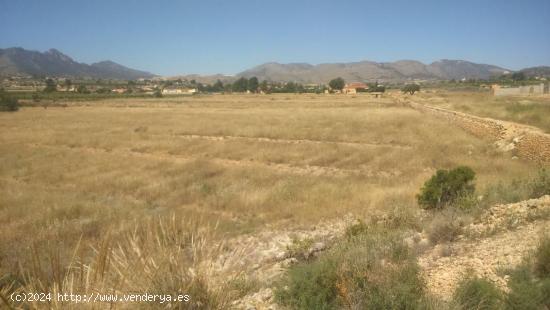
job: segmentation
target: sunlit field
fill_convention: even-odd
[[[475,137],[445,121],[397,104],[389,97],[376,99],[366,95],[212,95],[205,96],[146,99],[131,99],[70,103],[65,107],[26,107],[15,113],[0,113],[0,208],[1,218],[0,251],[0,274],[24,281],[26,271],[46,270],[43,277],[48,278],[56,274],[56,267],[48,265],[53,256],[61,267],[78,257],[82,262],[93,249],[101,252],[98,243],[108,237],[115,243],[128,242],[128,247],[135,246],[127,236],[139,236],[158,247],[164,244],[148,234],[166,236],[170,228],[186,242],[183,231],[200,231],[202,227],[215,227],[217,240],[259,232],[267,227],[280,228],[298,227],[338,218],[350,213],[360,217],[376,212],[384,212],[396,206],[417,208],[415,196],[423,183],[438,169],[466,165],[477,171],[477,188],[530,175],[538,169],[535,165],[496,150],[490,142]],[[153,246],[148,248],[155,256],[164,253]],[[193,224],[162,225],[174,220]],[[126,262],[118,267],[141,268]],[[163,277],[159,270],[154,282]],[[116,284],[104,282],[104,288]]]

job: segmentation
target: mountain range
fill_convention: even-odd
[[[170,79],[181,78],[204,83],[213,83],[219,79],[225,82],[230,82],[240,77],[249,78],[255,76],[260,80],[279,82],[292,81],[302,83],[326,83],[336,77],[340,77],[349,82],[359,81],[364,82],[402,82],[410,80],[435,80],[484,79],[512,72],[511,70],[492,65],[475,63],[462,60],[450,60],[444,59],[428,64],[413,60],[403,60],[392,62],[381,62],[365,61],[342,63],[327,63],[314,65],[306,63],[295,63],[283,64],[275,62],[271,62],[260,65],[231,76],[219,74],[215,75],[199,75],[195,74],[172,77]],[[0,76],[23,75],[115,79],[131,80],[141,78],[152,78],[157,76],[152,73],[131,69],[111,61],[103,61],[89,65],[75,61],[70,57],[55,49],[42,52],[26,50],[22,48],[12,48],[0,49]],[[520,70],[527,76],[550,76],[550,67],[541,66]]]
[[[346,63],[330,63],[315,65],[300,63],[289,64],[267,63],[242,72],[238,76],[248,77],[255,76],[261,80],[288,81],[294,81],[304,83],[325,83],[335,77],[341,77],[348,81],[365,81],[396,82],[416,79],[429,80],[445,80],[469,78],[486,79],[492,76],[503,74],[512,71],[500,67],[484,64],[479,64],[461,60],[439,60],[428,65],[412,60],[400,60],[402,61],[380,63],[369,61],[365,61]]]
[[[24,75],[45,76],[68,77],[93,78],[110,79],[132,80],[140,78],[151,78],[155,76],[154,74],[129,68],[111,61],[101,61],[90,65],[83,63],[76,62],[70,57],[55,49],[51,49],[45,52],[31,51],[16,47],[12,48],[0,49],[0,75]]]

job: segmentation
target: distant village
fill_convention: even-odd
[[[15,76],[2,78],[0,87],[7,91],[14,92],[56,92],[89,94],[93,93],[100,94],[122,94],[167,96],[174,95],[192,95],[200,93],[229,93],[233,92],[248,93],[332,93],[355,94],[359,92],[374,92],[381,93],[385,91],[385,86],[375,83],[369,83],[357,82],[347,83],[342,79],[335,79],[334,85],[328,84],[302,84],[294,82],[271,82],[265,81],[259,82],[256,77],[247,78],[240,78],[232,82],[223,83],[219,80],[212,84],[200,83],[194,80],[157,78],[153,79],[142,79],[126,81],[122,80],[81,79],[77,80],[66,78],[39,78]]]
[[[193,79],[175,78],[159,78],[130,80],[84,79],[56,78],[58,77],[40,78],[29,76],[11,76],[0,78],[0,88],[6,91],[26,93],[33,92],[48,92],[86,94],[101,94],[142,96],[183,96],[204,93],[256,93],[260,94],[275,93],[325,93],[348,94],[366,93],[376,96],[381,96],[387,88],[394,89],[400,89],[404,84],[389,83],[385,85],[378,82],[369,83],[365,82],[347,82],[340,78],[336,78],[325,84],[302,84],[294,82],[281,82],[259,81],[256,77],[246,78],[242,77],[232,81],[223,82],[219,80],[211,84],[197,82]],[[406,82],[410,84],[423,85],[430,87],[450,87],[457,86],[478,88],[482,90],[489,90],[494,96],[535,95],[544,95],[549,94],[549,84],[545,77],[526,78],[522,76],[509,75],[488,81],[484,80],[471,80],[467,79],[446,81],[429,81],[417,80]]]

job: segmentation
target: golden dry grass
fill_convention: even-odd
[[[84,102],[64,108],[24,108],[16,113],[0,113],[0,206],[2,230],[0,237],[0,274],[17,274],[18,263],[25,269],[32,264],[31,246],[37,249],[56,248],[62,262],[68,262],[79,239],[83,249],[108,235],[121,237],[151,219],[168,217],[201,218],[205,224],[216,225],[222,234],[231,235],[253,232],[266,225],[280,227],[305,224],[338,217],[350,212],[360,216],[400,204],[415,207],[415,195],[422,184],[436,169],[467,165],[476,170],[478,187],[531,174],[538,169],[533,163],[512,159],[510,155],[497,152],[490,143],[476,138],[444,121],[395,104],[389,98],[375,99],[365,96],[309,95],[218,95],[197,97]]]

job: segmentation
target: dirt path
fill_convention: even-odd
[[[181,133],[177,133],[172,136],[187,139],[203,139],[213,141],[238,140],[250,142],[263,142],[283,144],[322,144],[337,145],[357,147],[385,147],[390,148],[411,149],[413,146],[391,143],[384,143],[374,142],[370,143],[364,142],[332,141],[326,140],[298,139],[282,139],[263,137],[253,137],[243,136],[225,135],[221,136],[213,135],[202,135]]]
[[[322,176],[335,177],[360,176],[372,177],[389,178],[395,177],[400,175],[400,171],[373,171],[364,169],[346,169],[327,166],[308,165],[298,166],[288,164],[253,161],[254,160],[237,160],[221,158],[214,158],[210,157],[206,158],[184,156],[166,153],[155,153],[141,152],[126,148],[122,149],[108,149],[96,147],[83,146],[51,145],[34,143],[25,145],[36,148],[43,148],[62,149],[72,151],[84,151],[92,154],[97,153],[118,155],[121,156],[133,156],[151,160],[161,160],[179,163],[188,163],[194,161],[203,159],[222,166],[231,167],[261,167],[283,174]]]

